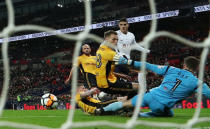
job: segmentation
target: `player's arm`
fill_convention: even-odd
[[[206,97],[210,99],[210,90],[209,86],[205,83],[203,85],[202,94]],[[198,90],[197,88],[195,92],[198,92]]]
[[[148,70],[154,73],[161,75],[165,75],[168,70],[170,66],[165,66],[152,64],[145,62],[146,68]],[[138,61],[133,61],[133,65],[134,67],[139,68],[141,67],[143,63]]]
[[[77,66],[78,67],[79,66],[81,62],[80,61],[78,58],[78,63],[76,64],[72,64],[75,65],[71,68],[70,73],[68,77],[65,81],[65,84],[68,84],[72,77],[73,73]],[[75,67],[74,68],[74,66],[75,66]]]
[[[141,67],[143,63],[142,62],[129,60],[119,55],[116,55],[114,58],[115,63],[118,64],[126,64],[132,66],[136,68],[140,68]],[[163,66],[152,64],[145,62],[146,66],[146,69],[160,75],[165,75],[169,68],[169,66]]]
[[[85,98],[92,95],[92,94],[96,94],[100,92],[97,88],[94,88],[92,89],[80,94],[81,98]]]
[[[65,84],[68,84],[72,77],[73,72],[75,68],[73,66],[70,71],[70,73],[68,77],[65,81]]]
[[[150,53],[150,50],[149,50],[145,48],[144,48],[136,42],[135,37],[134,35],[133,45],[132,43],[131,49],[138,50],[146,53]]]

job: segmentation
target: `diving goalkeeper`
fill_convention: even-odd
[[[155,117],[159,116],[164,117],[170,117],[174,116],[172,109],[175,104],[186,98],[197,91],[198,85],[200,81],[194,74],[197,71],[198,67],[200,61],[196,58],[191,56],[184,59],[183,69],[177,68],[170,66],[163,66],[146,63],[146,69],[151,71],[157,74],[164,76],[164,78],[160,86],[157,87],[152,89],[148,92],[144,94],[143,99],[143,101],[141,105],[143,107],[148,105],[151,110],[151,112],[141,113],[138,115],[141,117]],[[136,100],[137,102],[138,94],[131,99],[127,101],[123,102],[116,102],[109,105],[103,108],[104,111],[115,111],[124,107],[134,107],[136,104]],[[142,62],[128,60],[122,56],[116,55],[115,58],[116,63],[123,64],[127,64],[138,68],[142,66]],[[202,86],[203,87],[202,94],[208,98],[210,98],[210,90],[209,86],[205,83],[203,83]]]

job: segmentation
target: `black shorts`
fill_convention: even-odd
[[[114,83],[108,82],[109,86],[108,88],[99,88],[100,90],[106,93],[111,94],[120,94],[125,96],[132,92],[133,93],[137,93],[136,90],[134,90],[131,82],[127,82],[120,78],[117,78],[117,81]]]
[[[115,72],[117,73],[121,73],[127,75],[128,75],[130,70],[129,69],[127,65],[116,65],[115,68]]]
[[[93,87],[97,87],[96,76],[94,74],[88,73],[84,73],[84,87],[88,89],[89,89]]]

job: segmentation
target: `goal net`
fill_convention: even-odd
[[[10,42],[9,38],[13,34],[18,32],[27,31],[32,31],[47,32],[43,34],[46,36],[54,35],[60,38],[67,40],[71,40],[76,41],[72,62],[76,62],[76,57],[79,57],[80,48],[84,40],[89,39],[93,40],[99,43],[103,42],[102,38],[96,35],[90,33],[91,27],[92,22],[91,21],[92,16],[91,5],[91,0],[85,0],[80,2],[84,2],[85,12],[85,25],[82,32],[79,32],[77,35],[60,33],[54,29],[48,27],[36,25],[15,25],[15,21],[14,10],[13,5],[11,0],[6,0],[6,4],[8,12],[8,24],[0,33],[0,38],[4,39],[2,41],[2,47],[3,67],[4,67],[3,71],[4,75],[3,86],[0,101],[0,116],[2,116],[3,111],[7,98],[10,80],[11,80],[10,73],[10,68],[8,54],[8,47]],[[199,91],[197,99],[198,107],[195,112],[192,118],[183,124],[164,122],[160,123],[160,122],[143,121],[140,119],[138,119],[138,115],[141,109],[139,108],[142,101],[142,97],[145,91],[146,85],[146,78],[145,74],[139,88],[139,96],[138,101],[135,108],[133,116],[125,123],[117,123],[109,121],[110,120],[105,121],[83,122],[73,122],[75,112],[75,108],[70,109],[66,121],[60,128],[64,129],[77,127],[100,126],[107,126],[119,128],[124,128],[128,129],[133,128],[138,125],[141,125],[157,127],[163,127],[186,128],[191,128],[197,123],[210,121],[210,117],[199,117],[201,111],[202,89],[202,81],[200,83],[198,90]],[[166,31],[157,31],[158,16],[156,11],[155,0],[149,0],[150,9],[151,13],[151,24],[149,32],[140,43],[146,48],[150,49],[152,41],[160,37],[167,37],[175,40],[185,45],[195,48],[202,48],[202,53],[200,57],[201,59],[199,71],[199,79],[203,80],[204,74],[205,62],[206,62],[210,46],[210,34],[203,42],[199,43],[186,39],[176,34]],[[14,128],[19,128],[42,129],[49,129],[50,127],[43,126],[32,124],[22,124],[14,122],[6,121],[0,121],[0,126],[8,126]],[[78,74],[76,70],[73,75],[71,91],[71,106],[75,107],[75,98],[77,85],[77,76]],[[145,62],[147,58],[147,54],[142,52],[141,57],[141,61]],[[145,73],[145,63],[140,70]]]

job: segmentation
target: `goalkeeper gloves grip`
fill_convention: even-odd
[[[126,58],[118,54],[116,54],[113,59],[115,62],[115,64],[125,64],[130,65],[134,62],[133,61]]]

